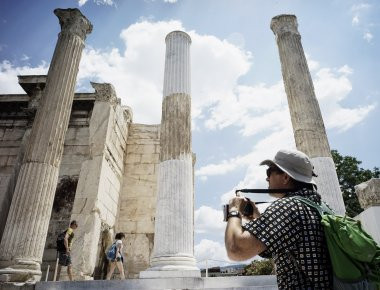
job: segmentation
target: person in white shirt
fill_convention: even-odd
[[[125,237],[125,233],[117,233],[115,237],[115,241],[113,245],[111,246],[115,245],[116,249],[116,253],[115,258],[116,259],[110,260],[110,268],[108,273],[107,274],[106,279],[109,281],[116,267],[118,268],[120,275],[120,279],[125,279],[124,269],[123,264],[123,260],[124,260],[122,252],[123,246],[123,241]]]

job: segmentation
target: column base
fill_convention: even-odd
[[[140,272],[139,277],[140,279],[155,278],[199,278],[201,277],[200,270],[149,270],[148,268],[148,270]]]
[[[196,262],[194,257],[180,256],[163,256],[152,258],[151,263],[152,266],[148,269],[139,273],[139,278],[161,278],[184,277],[200,277],[200,271],[198,267],[195,266]]]
[[[25,282],[34,283],[40,281],[42,274],[41,270],[40,263],[34,261],[18,259],[14,264],[9,266],[5,268],[0,269],[0,282]]]

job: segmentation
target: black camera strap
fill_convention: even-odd
[[[272,193],[285,193],[296,192],[300,190],[298,189],[239,189],[235,190],[235,194],[239,193],[237,192],[248,193],[267,193],[265,194]]]

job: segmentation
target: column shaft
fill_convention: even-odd
[[[190,47],[191,39],[185,32],[175,31],[166,36],[166,53],[164,83],[160,143],[161,147],[158,180],[157,205],[155,223],[155,232],[153,256],[151,260],[151,267],[146,271],[140,273],[140,278],[167,277],[200,277],[200,272],[196,265],[194,254],[194,201],[193,178],[193,155],[191,149],[191,109],[190,86]]]
[[[59,35],[57,43],[49,70],[46,85],[41,102],[33,124],[29,143],[25,153],[19,176],[17,182],[0,247],[0,260],[8,262],[3,264],[13,265],[9,268],[0,270],[0,274],[14,274],[9,278],[13,281],[29,279],[28,275],[38,280],[40,276],[40,268],[57,181],[59,168],[62,156],[65,134],[67,130],[74,94],[74,90],[82,51],[86,35],[92,31],[92,25],[81,13],[78,9],[56,9],[54,12],[60,20],[62,30]],[[13,270],[17,268],[17,275]]]
[[[319,176],[316,180],[318,186],[318,190],[325,200],[339,213],[345,213],[343,199],[341,193],[335,168],[332,158],[329,144],[320,109],[314,90],[313,84],[301,42],[301,37],[298,31],[298,25],[295,15],[280,15],[273,18],[271,24],[271,28],[276,36],[279,52],[284,83],[287,96],[295,140],[297,149],[307,154],[312,160],[315,167],[315,171]]]

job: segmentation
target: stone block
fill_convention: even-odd
[[[143,197],[139,196],[141,197],[123,199],[121,202],[121,206],[122,210],[128,213],[128,218],[132,220],[138,220],[145,217],[150,217],[152,212],[155,212],[155,204],[156,200],[153,198],[147,197]]]
[[[79,146],[83,145],[84,146],[88,146],[89,144],[89,128],[87,127],[69,127],[65,136],[65,145],[75,145]]]
[[[139,163],[141,162],[142,154],[138,154],[130,153],[129,155],[128,153],[125,159],[125,164],[132,164]]]
[[[127,234],[126,239],[125,245],[126,259],[126,267],[128,271],[128,276],[135,274],[137,274],[142,271],[148,268],[149,264],[150,255],[152,251],[153,247],[153,240],[152,242],[153,235],[141,234]]]
[[[380,206],[380,178],[373,178],[371,179],[356,186],[355,185],[355,190],[358,197],[359,202],[362,208],[366,209],[372,206]]]
[[[76,196],[74,202],[72,212],[72,214],[88,214],[93,211],[96,207],[97,202],[97,198],[96,197],[90,198],[85,198]]]
[[[155,226],[155,224],[153,218],[150,219],[140,220],[137,221],[137,224],[136,233],[150,233],[154,234]]]
[[[150,144],[148,145],[136,145],[130,144],[132,145],[127,145],[127,154],[135,153],[136,154],[145,154],[160,153],[158,152],[157,151],[157,145]]]
[[[65,144],[64,148],[63,155],[68,155],[85,156],[89,156],[89,146],[87,145],[76,145],[78,144],[73,145],[69,145]]]
[[[9,156],[8,157],[7,162],[7,166],[14,166],[16,164],[17,156],[11,156],[13,155]]]
[[[147,163],[145,164],[135,164],[133,170],[134,174],[141,175],[150,175],[154,174],[154,164],[151,164]]]
[[[117,227],[120,231],[125,233],[129,233],[133,234],[137,232],[137,223],[136,221],[128,220],[123,220],[119,219],[118,222]]]
[[[2,139],[5,141],[21,141],[23,137],[26,130],[23,128],[7,128],[4,133],[4,135]]]
[[[159,163],[159,154],[157,153],[153,153],[155,154],[142,154],[141,157],[141,163],[155,163],[153,164]]]
[[[5,155],[1,156],[0,157],[0,167],[8,166],[7,165],[8,157],[7,155],[3,156]]]
[[[0,156],[8,156],[12,155],[17,156],[20,150],[19,146],[14,146],[16,145],[13,141],[13,146],[8,146],[4,144],[6,142],[2,142],[0,149]]]
[[[143,138],[140,138],[140,136],[133,136],[133,138],[129,138],[127,144],[130,145],[158,145],[160,144],[160,140],[156,138],[146,138],[144,135]]]
[[[151,197],[155,198],[156,196],[157,188],[156,184],[152,182],[148,183],[140,183],[135,185],[126,185],[124,189],[123,187],[123,192],[125,192],[127,196],[131,198],[134,197]]]

